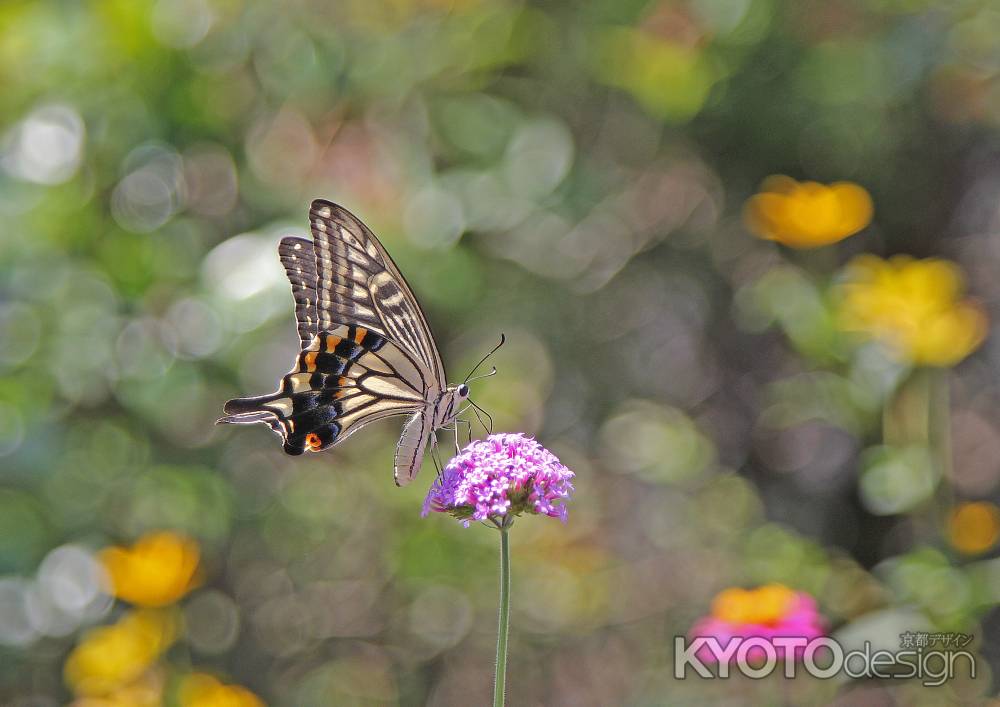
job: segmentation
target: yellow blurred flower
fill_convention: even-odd
[[[127,614],[115,624],[92,629],[71,652],[64,665],[64,679],[77,696],[107,696],[140,677],[174,641],[179,629],[179,619],[175,610],[140,609]]]
[[[950,517],[948,527],[951,544],[962,553],[972,555],[981,553],[991,549],[1000,538],[1000,509],[993,503],[983,501],[964,503],[955,508]]]
[[[616,28],[606,32],[597,43],[597,50],[593,56],[593,69],[598,79],[605,83],[628,91],[653,116],[674,122],[683,122],[694,116],[704,105],[717,78],[717,70],[700,48],[681,44],[637,28]]]
[[[711,613],[715,618],[734,624],[750,624],[773,625],[781,621],[796,604],[797,596],[795,592],[782,584],[772,583],[755,589],[729,588],[719,593],[713,601]]]
[[[845,268],[845,279],[838,291],[838,318],[840,327],[846,331],[857,332],[883,343],[898,360],[919,365],[948,366],[956,364],[979,346],[987,334],[987,317],[982,307],[972,299],[963,299],[964,281],[961,271],[954,263],[937,259],[917,260],[908,256],[895,256],[887,260],[869,255],[862,255],[852,260]]]
[[[199,548],[194,540],[173,532],[163,531],[144,535],[130,548],[113,546],[102,551],[100,558],[110,578],[115,596],[136,605],[147,607],[161,607],[173,603],[185,595],[199,583]]]
[[[165,676],[162,668],[154,668],[147,671],[136,681],[116,689],[108,694],[100,696],[83,696],[70,703],[70,707],[161,707],[163,703]]]
[[[745,225],[759,237],[799,249],[816,248],[839,241],[863,229],[870,223],[873,212],[872,200],[867,191],[859,185],[849,182],[839,182],[827,185],[809,181],[799,182],[784,175],[772,175],[763,182],[759,192],[746,202],[743,213]]]
[[[204,673],[194,673],[184,678],[179,689],[179,707],[264,707],[264,702],[253,693],[240,685],[225,684],[214,677]]]

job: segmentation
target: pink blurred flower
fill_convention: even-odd
[[[724,648],[733,638],[746,639],[754,637],[769,640],[781,637],[798,637],[810,640],[825,635],[822,618],[817,609],[815,600],[807,593],[794,591],[781,584],[773,583],[755,589],[729,588],[719,593],[713,600],[711,614],[700,619],[689,632],[689,638],[706,637],[715,638]],[[805,646],[795,647],[793,656],[786,655],[785,646],[775,645],[775,650],[779,659],[800,658]],[[716,654],[706,646],[702,646],[695,655],[704,662],[716,662]],[[752,647],[745,655],[750,662],[765,658],[764,648]]]
[[[490,435],[487,439],[472,442],[449,462],[443,472],[433,483],[424,502],[422,515],[426,516],[431,511],[451,513],[468,527],[472,520],[501,522],[508,516],[515,516],[525,512],[567,519],[567,510],[564,504],[573,491],[571,480],[575,475],[557,457],[533,439],[518,433]]]

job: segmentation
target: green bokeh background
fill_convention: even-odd
[[[945,485],[951,498],[997,500],[1000,489],[997,352],[991,341],[951,373],[953,478],[942,483],[928,468],[925,449],[882,450],[880,418],[890,389],[907,372],[845,342],[833,327],[825,288],[837,265],[860,251],[949,257],[965,267],[973,294],[992,309],[1000,296],[1000,15],[989,0],[687,0],[568,3],[485,0],[260,1],[244,0],[6,1],[0,16],[0,703],[36,707],[69,702],[60,667],[83,629],[112,621],[123,608],[97,598],[72,612],[60,607],[56,580],[76,581],[79,557],[154,529],[182,529],[202,544],[207,583],[183,601],[189,633],[165,661],[218,673],[277,705],[468,705],[488,703],[493,670],[497,536],[419,511],[432,471],[401,491],[391,481],[396,422],[378,423],[333,452],[289,459],[265,428],[216,428],[224,399],[272,390],[297,353],[291,300],[274,248],[281,235],[306,233],[308,201],[323,196],[349,207],[378,233],[421,298],[454,381],[506,332],[496,377],[475,383],[473,394],[503,430],[533,433],[579,475],[568,524],[528,517],[513,529],[514,595],[509,683],[511,705],[842,704],[976,704],[994,692],[1000,657],[1000,564],[993,553],[971,558],[950,550],[932,507]],[[674,680],[672,647],[724,587],[775,581],[813,593],[836,635],[894,646],[901,631],[961,631],[975,636],[978,674],[929,691],[915,682]],[[823,251],[798,253],[752,238],[739,219],[743,201],[771,173],[860,183],[873,195],[876,218],[863,233]]]

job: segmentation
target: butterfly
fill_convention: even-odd
[[[397,485],[407,485],[419,472],[428,440],[434,445],[436,431],[454,423],[470,393],[467,383],[448,386],[442,361],[422,310],[406,280],[372,231],[346,209],[327,200],[314,200],[309,211],[312,240],[290,236],[282,238],[277,249],[293,292],[300,351],[292,368],[273,394],[228,400],[218,423],[242,424],[265,423],[282,438],[284,451],[291,455],[328,450],[371,422],[392,416],[408,415],[395,451],[394,476]]]

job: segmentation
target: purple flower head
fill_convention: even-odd
[[[426,516],[431,511],[451,513],[468,527],[472,520],[499,522],[525,512],[557,517],[565,522],[567,515],[565,503],[572,493],[574,473],[562,464],[557,457],[533,439],[518,433],[492,434],[486,439],[472,442],[449,462],[443,472],[432,484],[424,503],[422,515]]]

